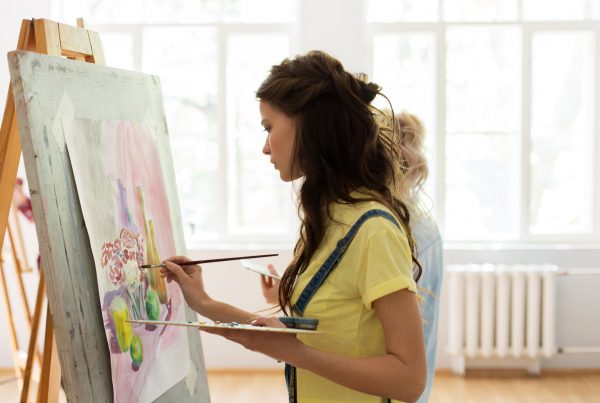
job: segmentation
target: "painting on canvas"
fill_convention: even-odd
[[[186,367],[179,364],[188,362],[187,339],[181,329],[169,326],[159,326],[129,323],[128,319],[173,320],[184,320],[184,302],[181,292],[175,283],[168,284],[161,277],[158,269],[140,269],[141,264],[158,264],[163,259],[176,254],[169,205],[169,196],[166,192],[164,174],[152,127],[143,122],[92,120],[73,120],[65,137],[71,163],[96,265],[98,284],[110,353],[115,401],[150,401],[185,376]]]
[[[191,317],[177,283],[167,284],[156,269],[140,269],[141,264],[155,264],[170,256],[186,254],[168,134],[159,80],[153,76],[26,52],[13,52],[9,58],[28,174],[36,189],[32,195],[43,215],[39,223],[41,237],[46,239],[44,256],[52,269],[48,271],[49,299],[60,308],[55,320],[58,349],[74,349],[78,355],[62,354],[61,361],[69,363],[73,370],[65,372],[71,390],[80,388],[73,378],[91,382],[103,396],[107,387],[97,378],[105,376],[108,366],[100,337],[106,337],[114,402],[187,401],[207,401],[208,394],[198,334],[180,327],[133,324],[127,320],[138,319],[185,321]],[[97,283],[99,299],[89,299],[90,292],[80,285]],[[86,231],[94,263],[82,242],[81,231]],[[106,368],[98,373],[94,365]]]

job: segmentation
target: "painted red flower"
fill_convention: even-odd
[[[124,228],[123,230],[122,228],[120,235],[120,239],[124,247],[128,249],[133,249],[136,247],[136,243],[137,239],[136,234],[132,231],[130,229]]]
[[[139,266],[143,265],[145,262],[145,256],[144,243],[142,242],[142,238],[140,234],[138,234],[136,238],[137,249],[136,250],[136,259],[137,261]]]
[[[103,266],[106,266],[113,253],[113,244],[109,242],[107,242],[103,244],[102,249],[102,253],[101,262]]]
[[[113,253],[120,256],[122,253],[122,243],[120,239],[116,239],[113,243]]]
[[[126,281],[125,274],[123,270],[124,266],[133,261],[138,267],[144,263],[145,255],[141,235],[134,232],[128,229],[122,229],[120,233],[119,239],[114,240],[114,242],[107,242],[103,244],[101,261],[102,265],[107,271],[108,279],[116,286],[120,286]],[[145,277],[143,272],[140,268],[140,281]]]
[[[124,280],[123,265],[119,256],[113,255],[109,262],[109,266],[108,275],[110,280],[113,284],[117,286],[122,284]]]

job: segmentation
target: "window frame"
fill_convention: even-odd
[[[498,241],[469,239],[465,240],[452,240],[448,242],[459,247],[482,246],[497,244],[511,246],[517,244],[561,244],[594,245],[600,243],[600,23],[595,20],[571,21],[523,21],[520,14],[518,20],[506,21],[442,21],[439,16],[437,22],[367,22],[367,39],[369,46],[369,64],[373,70],[374,51],[373,42],[378,35],[392,34],[429,33],[435,37],[435,89],[435,129],[429,134],[434,136],[433,160],[430,164],[430,178],[433,182],[433,194],[429,195],[433,203],[433,212],[442,233],[445,233],[445,205],[446,187],[445,183],[446,165],[445,153],[446,147],[446,57],[447,52],[446,33],[450,27],[467,26],[483,26],[490,27],[517,26],[521,32],[521,125],[517,135],[519,159],[518,174],[520,207],[517,213],[518,233],[515,239]],[[593,163],[592,184],[592,229],[590,233],[582,234],[548,234],[538,235],[530,232],[530,185],[531,171],[529,162],[531,145],[531,74],[532,42],[534,34],[538,32],[562,32],[590,32],[594,35],[595,58],[594,120],[592,123]],[[439,0],[439,10],[443,10],[443,0]]]
[[[232,210],[236,201],[229,197],[233,192],[232,188],[234,180],[234,165],[229,161],[234,145],[234,135],[228,135],[228,102],[227,87],[228,39],[234,35],[271,34],[282,34],[287,37],[291,53],[294,48],[297,32],[293,23],[255,23],[229,22],[222,20],[213,22],[191,23],[166,23],[94,24],[91,29],[107,33],[126,33],[132,35],[133,63],[133,69],[137,71],[143,71],[143,31],[147,28],[211,28],[216,30],[216,43],[218,58],[217,66],[218,71],[217,96],[216,102],[217,108],[216,118],[218,149],[218,174],[221,179],[217,199],[217,205],[228,207],[219,209],[214,213],[219,215],[218,220],[222,225],[217,228],[214,238],[203,238],[196,236],[186,238],[187,246],[192,249],[205,248],[210,245],[218,246],[253,245],[261,246],[268,245],[282,246],[292,245],[296,237],[297,229],[292,226],[288,232],[258,233],[251,233],[243,231],[235,231],[232,226]],[[257,108],[257,135],[261,135],[260,120]],[[298,219],[294,205],[290,222],[294,222]],[[290,186],[290,201],[293,197],[294,189]]]

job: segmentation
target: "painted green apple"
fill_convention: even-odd
[[[134,370],[138,370],[143,360],[143,345],[141,339],[138,335],[134,335],[132,339],[130,349],[130,353],[132,360],[132,366]]]
[[[146,294],[146,311],[147,315],[150,320],[158,320],[160,311],[160,303],[158,295],[155,290],[151,287],[149,287]]]

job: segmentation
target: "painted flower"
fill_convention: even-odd
[[[132,286],[136,286],[140,284],[140,270],[135,260],[129,260],[123,267],[124,277],[127,284]]]
[[[144,278],[144,272],[138,268],[144,263],[145,255],[141,235],[125,228],[120,231],[119,238],[112,242],[105,242],[102,246],[102,254],[101,261],[102,265],[107,271],[107,277],[113,285],[119,286],[125,283],[132,286],[138,286]]]
[[[129,229],[125,228],[121,230],[120,236],[120,240],[125,248],[130,249],[135,249],[137,246],[137,237],[135,233]]]
[[[116,239],[113,243],[114,253],[120,255],[122,252],[121,247],[122,249],[122,244],[120,239]]]
[[[124,280],[123,265],[119,256],[113,255],[109,262],[108,275],[109,279],[113,284],[117,286],[122,284]]]
[[[138,263],[139,267],[145,263],[145,257],[144,242],[142,242],[142,238],[140,234],[137,234],[136,241],[137,246],[136,251],[136,259]]]
[[[101,262],[103,266],[107,265],[109,260],[113,253],[113,245],[111,242],[107,242],[103,244],[102,249],[102,253]]]

